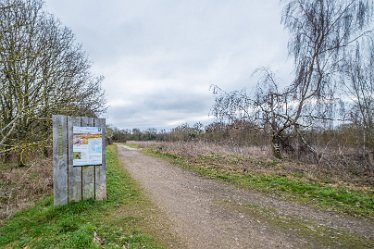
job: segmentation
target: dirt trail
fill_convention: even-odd
[[[171,165],[163,160],[147,156],[136,150],[118,144],[118,149],[125,166],[133,178],[138,181],[145,191],[157,205],[169,218],[177,234],[186,244],[188,248],[198,249],[237,248],[320,248],[327,241],[321,243],[306,236],[300,236],[304,230],[295,228],[295,222],[307,227],[311,226],[306,224],[314,224],[325,229],[338,229],[348,234],[356,234],[367,239],[374,240],[374,224],[364,220],[318,211],[305,207],[281,201],[256,193],[237,189],[217,181],[205,178]],[[278,217],[286,217],[289,223],[277,219]],[[334,237],[328,239],[333,240]]]

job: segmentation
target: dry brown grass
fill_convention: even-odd
[[[329,164],[324,163],[319,165],[304,163],[288,159],[280,160],[273,157],[269,147],[262,148],[253,146],[249,147],[236,147],[224,146],[199,142],[148,142],[130,141],[127,143],[132,143],[144,148],[151,148],[158,151],[173,154],[185,158],[189,161],[202,167],[212,167],[232,172],[250,174],[273,174],[285,176],[291,178],[295,177],[306,181],[317,182],[322,182],[329,185],[347,186],[353,189],[365,189],[369,188],[373,189],[374,183],[374,176],[363,171],[352,170],[352,167],[346,167],[343,163],[339,162],[340,167],[335,165],[339,165],[334,163],[339,159],[331,160]],[[344,157],[336,155],[340,160],[344,160]]]
[[[175,154],[190,157],[205,156],[215,154],[226,156],[233,155],[240,156],[244,156],[257,159],[262,158],[271,158],[271,147],[266,147],[262,148],[254,146],[247,147],[219,145],[197,141],[198,142],[185,142],[181,141],[175,142],[168,142],[146,141],[128,141],[128,143],[136,144],[141,147],[146,147],[165,151],[175,153]]]
[[[48,194],[52,194],[52,187],[53,183],[52,178],[52,164],[51,159],[45,159],[41,160],[36,160],[27,166],[21,167],[10,164],[0,164],[0,226],[4,220],[19,210],[29,206],[35,201]]]

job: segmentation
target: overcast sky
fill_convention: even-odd
[[[277,0],[112,0],[105,1],[90,0],[45,0],[47,10],[53,14],[75,33],[77,40],[83,47],[93,64],[93,74],[105,76],[103,84],[109,109],[105,115],[108,123],[120,128],[164,128],[168,129],[186,122],[192,124],[199,121],[206,124],[214,118],[208,115],[214,99],[208,86],[215,84],[228,91],[245,88],[249,90],[256,85],[256,77],[252,76],[254,69],[265,66],[275,71],[280,79],[286,79],[291,71],[291,61],[287,55],[287,33],[280,24],[281,6]]]

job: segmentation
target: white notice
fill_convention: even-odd
[[[102,129],[98,127],[83,127],[73,126],[73,166],[85,166],[98,165],[102,165]]]

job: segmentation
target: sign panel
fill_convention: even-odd
[[[99,127],[83,127],[73,126],[73,166],[77,167],[78,166],[83,166],[102,165],[102,129]]]

